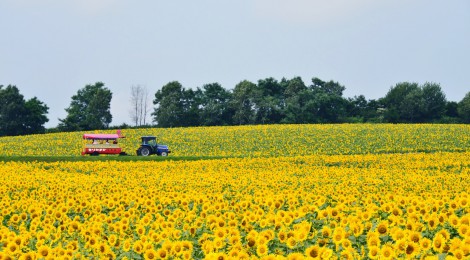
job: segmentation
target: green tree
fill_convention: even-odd
[[[255,83],[245,80],[236,85],[233,91],[233,96],[231,106],[234,112],[233,119],[233,123],[237,125],[254,124],[256,116],[255,111],[255,107],[254,94],[257,87]]]
[[[341,85],[337,82],[332,81],[326,82],[316,77],[315,77],[313,78],[312,79],[312,83],[311,88],[315,90],[316,91],[321,92],[325,94],[336,96],[342,96],[345,89],[345,87]]]
[[[183,102],[184,98],[183,88],[181,84],[177,81],[173,81],[168,83],[162,87],[162,89],[157,91],[153,102],[156,106],[154,111],[152,114],[154,117],[153,121],[157,123],[158,126],[165,127],[177,127],[182,126],[181,121],[183,120],[184,110],[184,106]]]
[[[59,119],[60,122],[58,128],[64,131],[73,131],[86,130],[103,129],[108,128],[112,120],[112,116],[110,112],[110,105],[112,97],[112,92],[103,85],[105,84],[101,82],[97,82],[93,85],[87,85],[78,91],[76,95],[72,96],[72,100],[70,106],[65,109],[67,115],[65,119]]]
[[[255,106],[255,122],[261,124],[266,124],[279,123],[283,117],[282,113],[284,109],[284,90],[283,85],[273,78],[271,77],[265,79],[259,80],[254,92],[252,93],[253,95]]]
[[[445,115],[450,118],[457,118],[459,117],[458,110],[458,102],[452,101],[448,101],[446,105],[446,111]]]
[[[318,78],[314,77],[312,80],[312,85],[308,88],[310,88],[313,94],[311,100],[307,104],[308,112],[311,113],[309,123],[334,123],[341,122],[346,115],[347,100],[342,97],[345,87],[341,85],[337,82],[332,81],[326,82]]]
[[[35,97],[25,102],[23,95],[21,95],[17,87],[12,85],[9,85],[5,88],[0,84],[0,136],[10,135],[8,136],[30,134],[44,133],[45,129],[44,125],[48,120],[46,115],[49,108]]]
[[[441,118],[445,115],[447,102],[445,95],[441,88],[439,84],[435,83],[425,83],[422,87],[422,92],[424,105],[423,112],[423,121],[430,122],[434,120],[437,120]]]
[[[466,123],[470,123],[470,92],[468,92],[465,96],[458,104],[458,113],[462,121]]]
[[[445,115],[447,102],[445,95],[442,91],[440,85],[435,83],[426,83],[420,87],[417,83],[402,82],[397,84],[391,88],[383,100],[386,109],[385,114],[385,120],[392,123],[407,122],[411,123],[422,122],[429,122],[441,119]]]
[[[44,124],[49,121],[46,115],[48,112],[48,106],[39,100],[34,96],[33,98],[25,102],[25,107],[27,111],[25,123],[25,128],[26,134],[44,133],[45,129]]]
[[[300,77],[295,77],[289,80],[283,78],[279,84],[283,85],[285,102],[284,111],[284,117],[282,121],[284,123],[306,123],[307,121],[304,113],[304,109],[307,101],[308,93],[308,89],[305,84]]]
[[[419,88],[418,83],[401,82],[390,88],[390,89],[383,99],[383,102],[385,106],[385,112],[384,117],[385,121],[393,123],[405,122],[405,119],[407,111],[406,110],[411,108],[414,104],[406,104],[405,100],[406,96],[413,92],[416,93]],[[406,101],[408,102],[412,101],[412,98],[408,98]],[[414,111],[413,115],[417,113]],[[410,112],[407,113],[410,114]]]
[[[352,98],[348,98],[347,103],[347,115],[350,119],[354,119],[358,122],[366,122],[375,121],[379,120],[377,111],[379,107],[379,103],[375,100],[366,100],[365,95],[359,95]]]
[[[402,101],[399,108],[400,117],[402,121],[407,122],[414,123],[419,122],[423,122],[424,116],[424,112],[425,106],[422,89],[418,87],[418,88],[413,89],[403,97]]]
[[[180,125],[185,127],[194,126],[200,126],[201,108],[200,108],[202,100],[202,92],[199,88],[195,91],[191,89],[186,89],[188,90],[183,89],[183,97],[182,101],[183,107],[183,115],[180,121]]]
[[[201,116],[201,124],[206,126],[225,125],[231,123],[231,116],[229,109],[229,103],[231,99],[231,93],[223,88],[219,83],[212,83],[210,84],[205,84],[202,88],[201,107],[202,105]]]

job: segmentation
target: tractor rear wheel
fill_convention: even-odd
[[[150,155],[150,151],[148,147],[142,147],[140,152],[142,156],[146,156]]]

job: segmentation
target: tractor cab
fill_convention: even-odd
[[[169,150],[167,145],[162,145],[157,143],[156,138],[155,136],[144,136],[142,137],[141,138],[142,142],[140,147],[136,151],[138,156],[148,156],[152,154],[155,154],[161,156],[168,156],[168,155],[171,151]]]

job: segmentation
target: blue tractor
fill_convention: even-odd
[[[167,145],[165,145],[157,144],[155,136],[143,136],[142,138],[141,136],[142,142],[142,143],[140,147],[136,151],[138,156],[148,156],[154,154],[161,156],[169,156],[167,155],[171,152],[169,149]]]

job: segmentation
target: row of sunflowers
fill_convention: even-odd
[[[431,258],[462,259],[470,257],[470,195],[468,191],[470,180],[470,152],[455,152],[388,154],[322,155],[287,157],[228,158],[224,159],[191,161],[145,161],[123,162],[118,161],[72,162],[0,162],[0,259],[80,259],[84,258],[117,259],[363,259]],[[468,142],[468,138],[453,142]]]
[[[126,137],[120,144],[128,154],[134,154],[139,145],[141,136],[153,135],[157,137],[158,142],[169,145],[173,156],[208,156],[231,157],[264,157],[297,156],[324,154],[347,154],[433,152],[442,151],[455,152],[470,151],[470,125],[434,125],[428,124],[402,125],[380,124],[340,124],[338,125],[271,125],[220,127],[200,127],[161,129],[157,128],[137,129],[123,129],[122,132]],[[82,136],[84,132],[60,133],[0,138],[0,156],[79,156],[83,145]],[[115,133],[115,129],[105,131],[90,131],[94,133]]]

